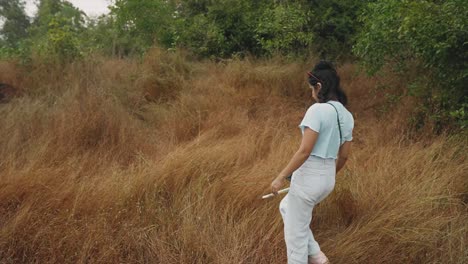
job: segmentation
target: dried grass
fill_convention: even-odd
[[[297,126],[311,101],[304,80],[304,71],[311,65],[266,61],[195,62],[182,55],[153,50],[142,62],[97,58],[60,68],[36,64],[25,70],[2,62],[2,81],[12,81],[26,93],[0,108],[0,263],[286,263],[281,218],[278,211],[279,197],[265,202],[258,198],[268,191],[270,182],[288,161],[299,145],[300,133]],[[347,64],[339,68],[344,87],[348,92],[356,123],[352,155],[346,167],[338,176],[335,191],[315,209],[312,226],[318,241],[333,263],[467,263],[467,216],[466,203],[467,178],[466,139],[447,136],[420,136],[417,141],[409,132],[406,122],[412,109],[405,100],[393,105],[384,114],[379,107],[386,103],[376,86],[392,77],[387,76],[370,78],[358,73],[355,66]]]

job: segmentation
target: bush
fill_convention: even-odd
[[[311,33],[307,32],[308,14],[300,5],[294,4],[289,5],[279,5],[265,10],[255,30],[256,34],[255,37],[260,44],[263,50],[268,54],[279,52],[283,54],[292,54],[303,51],[312,43],[313,38]]]
[[[135,52],[143,51],[147,49],[157,42],[163,46],[170,47],[173,42],[173,35],[174,13],[175,9],[171,1],[153,0],[117,0],[111,8],[111,14],[115,19],[115,23],[120,39],[126,39],[130,51]]]
[[[263,1],[230,0],[212,1],[196,1],[186,0],[181,3],[178,10],[178,19],[180,27],[177,29],[176,36],[180,37],[177,42],[177,45],[188,47],[193,51],[199,55],[207,57],[230,57],[231,55],[251,53],[256,54],[261,53],[260,46],[255,39],[255,28],[259,18],[259,14],[263,6]]]
[[[374,0],[341,1],[336,0],[330,1],[307,1],[309,13],[309,22],[308,27],[314,36],[314,41],[310,47],[322,58],[334,60],[350,57],[352,46],[354,44],[356,32],[361,28],[362,24],[358,20],[358,15],[368,2]]]
[[[215,55],[222,56],[227,52],[224,50],[226,39],[221,29],[215,23],[211,21],[204,14],[200,14],[188,19],[182,19],[178,20],[178,28],[176,35],[175,41],[179,46],[187,48],[193,52],[203,57],[207,57]]]
[[[52,59],[55,59],[62,62],[70,61],[77,58],[81,56],[80,47],[80,41],[78,36],[66,22],[68,21],[64,18],[59,16],[52,19],[49,24],[49,28],[46,35],[45,41],[39,47],[39,55]]]
[[[466,116],[462,113],[466,112],[467,100],[467,92],[466,87],[468,72],[467,26],[468,6],[464,0],[432,1],[423,0],[415,1],[400,1],[380,0],[370,4],[361,15],[360,20],[364,25],[363,29],[358,35],[354,51],[360,58],[370,73],[375,73],[387,64],[396,65],[395,70],[399,72],[409,80],[408,88],[410,93],[423,99],[423,110],[430,114],[439,131],[446,124],[455,122],[461,125],[466,124]]]

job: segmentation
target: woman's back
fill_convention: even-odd
[[[317,156],[323,158],[335,158],[336,160],[340,144],[340,132],[338,127],[337,112],[339,117],[341,132],[341,145],[346,141],[352,141],[352,131],[354,127],[354,119],[351,113],[339,102],[330,100],[326,103],[315,103],[308,109],[299,127],[301,128],[302,133],[304,133],[304,128],[308,127],[319,133],[317,141],[311,153],[311,155]]]

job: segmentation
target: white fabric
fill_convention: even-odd
[[[317,141],[310,155],[312,155],[324,158],[337,158],[337,154],[340,146],[340,137],[337,118],[337,111],[339,117],[342,136],[341,142],[342,144],[346,141],[352,141],[352,134],[354,126],[354,119],[352,115],[340,102],[331,100],[326,103],[316,103],[309,107],[304,117],[299,126],[301,130],[302,134],[304,134],[304,129],[307,127],[319,133]]]
[[[312,217],[312,213],[314,206],[330,194],[334,188],[336,167],[335,159],[325,159],[311,155],[306,162],[297,170],[293,174],[289,193],[283,198],[280,204],[280,212],[282,216],[284,224],[284,233],[287,250],[288,264],[307,264],[308,259],[308,255],[314,255],[320,253],[320,246],[315,240],[310,228],[310,224]]]

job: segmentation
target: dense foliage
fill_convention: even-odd
[[[434,0],[401,1],[381,0],[358,0],[346,1],[332,0],[258,1],[238,0],[115,0],[110,7],[110,13],[96,18],[90,18],[66,0],[42,0],[38,2],[38,11],[32,19],[25,14],[23,0],[0,0],[0,57],[19,56],[26,59],[37,56],[53,61],[66,62],[97,52],[110,56],[124,57],[143,54],[154,45],[171,50],[185,49],[202,58],[228,58],[234,56],[246,56],[266,57],[278,54],[302,60],[310,55],[335,61],[358,59],[370,73],[379,72],[385,65],[390,65],[408,80],[408,94],[423,98],[419,107],[424,117],[428,113],[441,129],[444,124],[456,122],[462,127],[467,127],[467,94],[468,56],[467,52],[468,34],[467,28],[468,4],[465,0],[438,1]]]
[[[468,103],[467,99],[468,91],[466,86],[468,82],[468,2],[461,0],[433,1],[422,0],[416,1],[402,1],[382,0],[368,5],[360,17],[364,25],[358,36],[354,51],[371,72],[376,72],[389,62],[410,81],[409,90],[410,94],[422,97],[425,103],[421,105],[422,110],[431,112],[431,118],[441,125],[450,119],[455,119],[463,127],[467,127]]]
[[[38,6],[38,10],[31,25],[24,12],[24,2],[20,0],[9,1],[3,0],[2,5],[7,6],[0,14],[6,22],[1,35],[10,43],[17,43],[19,39],[32,39],[36,45],[45,42],[57,47],[57,42],[46,41],[49,30],[56,31],[58,26],[64,30],[61,35],[70,36],[74,44],[59,45],[68,50],[73,46],[82,52],[100,50],[108,54],[123,56],[142,53],[155,44],[169,49],[185,48],[202,57],[228,57],[235,55],[269,56],[277,53],[294,56],[310,53],[314,53],[330,59],[334,59],[350,55],[354,36],[361,24],[357,19],[359,12],[368,1],[307,1],[303,0],[291,1],[208,0],[117,0],[110,6],[111,12],[107,15],[91,19],[74,7],[70,2],[62,0],[40,0]]]
[[[1,42],[2,46],[6,46],[10,48],[18,48],[17,44],[23,39],[27,37],[27,29],[30,25],[30,22],[27,17],[24,10],[24,2],[17,0],[0,0],[0,16],[4,21],[3,26],[0,30],[0,34],[2,37]]]
[[[280,53],[284,55],[294,55],[307,53],[312,50],[321,56],[334,59],[344,55],[349,55],[353,42],[353,36],[361,23],[356,19],[361,8],[369,1],[273,1],[223,0],[213,1],[181,0],[176,3],[172,1],[146,0],[135,1],[131,0],[118,0],[111,12],[119,21],[118,25],[122,32],[135,36],[145,44],[149,46],[155,42],[167,48],[184,47],[203,57],[226,57],[236,54],[249,54],[257,56],[262,56]]]

